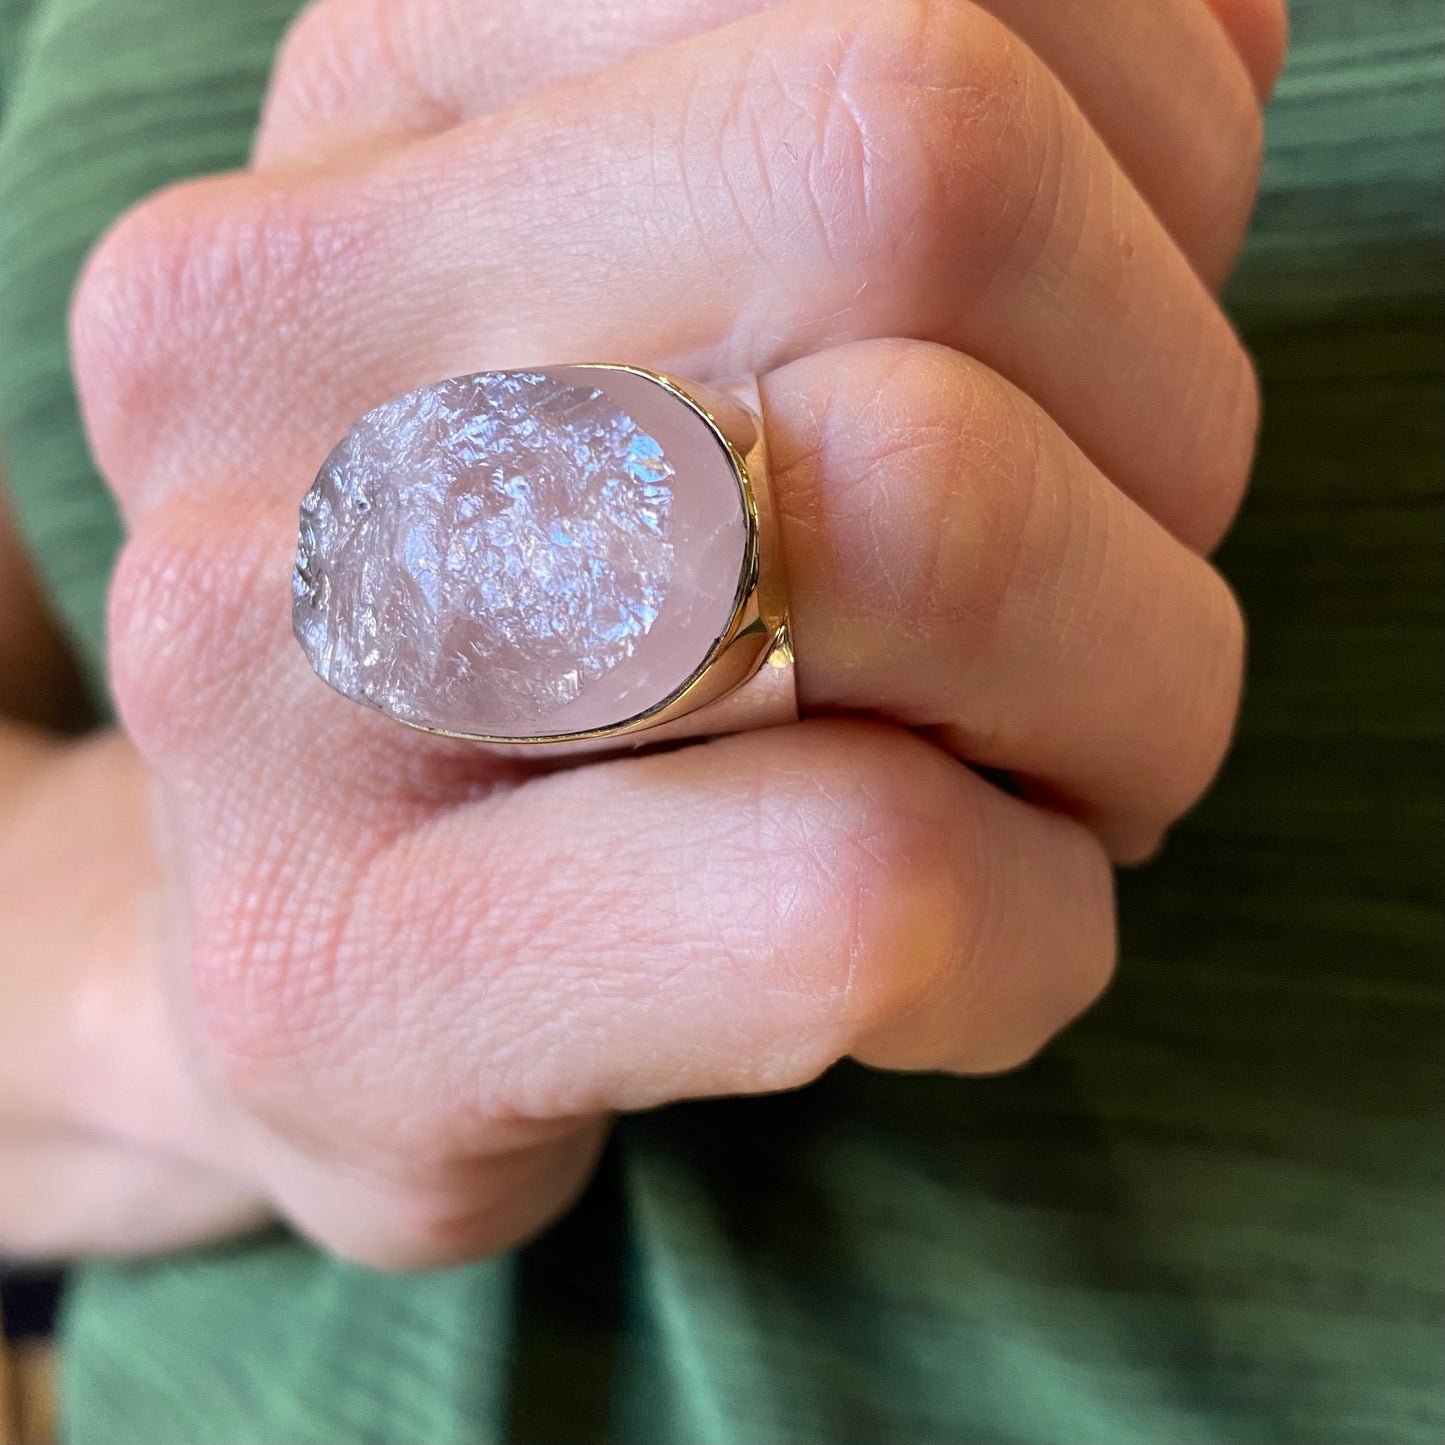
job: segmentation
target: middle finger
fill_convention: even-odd
[[[1236,506],[1253,446],[1254,381],[1246,356],[1199,279],[1050,72],[1000,24],[970,6],[879,12],[875,5],[804,1],[654,53],[339,176],[239,176],[185,188],[123,224],[93,262],[77,313],[77,364],[100,462],[133,513],[194,480],[199,455],[226,478],[293,492],[355,413],[446,373],[591,356],[656,363],[700,377],[769,367],[836,342],[893,335],[940,341],[975,355],[1042,403],[1104,472],[1192,546],[1211,546]]]

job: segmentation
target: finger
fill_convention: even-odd
[[[795,362],[762,380],[784,564],[789,578],[801,700],[806,712],[868,712],[933,734],[961,758],[1010,771],[1097,830],[1121,861],[1146,855],[1212,779],[1229,741],[1242,675],[1243,629],[1238,607],[1219,575],[1113,487],[1033,403],[986,368],[945,348],[920,343],[874,342],[842,347]],[[115,627],[114,667],[140,672],[145,696],[162,700],[164,721],[129,720],[145,736],[162,725],[174,751],[206,748],[237,733],[265,734],[276,710],[308,718],[315,688],[288,636],[284,566],[295,519],[283,503],[270,510],[263,530],[249,502],[227,523],[225,513],[193,503],[146,570],[165,583],[145,585],[147,625]],[[161,645],[153,619],[156,606],[179,607],[217,639]],[[395,730],[383,727],[377,740],[380,798],[417,786],[387,761]],[[205,620],[250,609],[271,619],[264,632]],[[295,757],[313,750],[309,738],[287,733],[277,745]],[[159,657],[180,651],[188,659],[173,683]],[[117,595],[131,594],[129,560]],[[268,688],[293,699],[278,710]],[[237,601],[214,603],[217,587]]]
[[[323,163],[358,149],[403,144],[522,101],[551,86],[598,72],[621,60],[719,27],[780,3],[774,0],[613,0],[570,7],[521,0],[503,9],[445,0],[321,0],[306,7],[287,33],[278,54],[251,157],[256,167]]]
[[[930,729],[961,757],[1024,776],[1099,831],[1123,858],[1151,851],[1161,832],[1194,802],[1218,768],[1229,738],[1239,696],[1243,650],[1240,611],[1219,575],[1113,487],[1034,404],[986,368],[942,347],[877,341],[844,347],[797,361],[762,380],[804,709],[871,711],[913,727]]]
[[[561,772],[447,811],[389,841],[356,866],[344,917],[332,916],[329,887],[258,911],[274,841],[236,837],[200,865],[194,982],[203,1032],[230,1086],[285,1144],[257,1151],[257,1163],[286,1212],[332,1247],[384,1262],[434,1263],[506,1243],[577,1186],[594,1148],[571,1122],[682,1097],[777,1090],[803,1083],[847,1053],[883,1068],[989,1071],[1017,1065],[1098,995],[1114,952],[1110,872],[1100,847],[1078,824],[1005,795],[911,735],[862,724],[817,723]],[[324,819],[266,819],[270,839],[327,827]],[[348,851],[329,848],[332,869],[349,867]],[[514,1169],[541,1175],[524,1186]]]
[[[932,917],[956,884],[1011,890],[994,872],[1030,877],[1029,840],[1038,840],[1040,869],[1057,852],[1099,854],[1079,824],[1000,793],[932,746],[875,723],[816,722],[537,776],[472,746],[411,732],[318,686],[295,648],[277,646],[288,628],[285,589],[264,584],[287,569],[271,519],[263,526],[239,503],[220,516],[190,498],[169,504],[125,549],[113,591],[114,677],[119,704],[142,752],[162,759],[181,814],[193,820],[183,853],[194,861],[197,897],[211,874],[230,879],[195,919],[197,937],[219,958],[211,973],[222,1007],[202,1001],[221,1033],[232,989],[260,989],[264,1019],[238,1009],[237,1026],[257,1033],[239,1052],[264,1056],[314,1032],[306,1012],[336,1000],[323,988],[309,1001],[268,996],[294,958],[312,958],[333,982],[348,975],[337,953],[394,955],[391,920],[475,929],[474,943],[499,956],[536,930],[550,942],[535,955],[627,974],[629,956],[717,948],[724,970],[745,956],[843,961],[910,927],[914,900]],[[983,1030],[976,1067],[1001,1067],[1059,1026],[1048,981],[1002,961],[988,985],[1015,1024]],[[599,1042],[595,1091],[510,1103],[518,1117],[555,1119],[648,1105],[663,1096],[632,1091]],[[413,951],[447,964],[436,1002],[478,967],[457,940],[427,936]],[[699,1052],[689,1087],[699,1093],[745,1085],[723,1047]],[[869,988],[888,989],[909,988],[906,961],[895,958]],[[413,997],[412,979],[377,962],[398,1007]],[[532,984],[517,974],[489,1016],[500,1021]],[[750,984],[707,976],[739,1011],[749,1003]],[[675,1075],[669,1063],[646,1075],[661,1090]],[[922,961],[915,983],[929,986],[937,962]],[[857,916],[856,892],[884,912]],[[243,816],[231,802],[240,793],[255,805]],[[959,1035],[958,1056],[970,1055],[972,1034]],[[642,892],[610,892],[612,876]],[[485,928],[470,913],[486,900]]]
[[[1193,546],[1212,545],[1236,507],[1252,452],[1257,399],[1250,363],[1207,291],[1050,74],[1002,27],[969,6],[918,9],[916,29],[832,0],[787,7],[652,55],[418,145],[360,174],[326,178],[239,177],[187,188],[132,215],[92,259],[74,315],[75,362],[97,456],[133,517],[196,477],[197,460],[273,494],[295,495],[348,421],[367,406],[440,375],[580,354],[657,361],[693,376],[756,371],[837,342],[890,334],[939,341],[975,355],[1044,405],[1105,473]]]
[[[369,1154],[360,1162],[353,1153],[311,1143],[299,1146],[277,1131],[255,1123],[248,1130],[244,1147],[249,1166],[265,1181],[276,1212],[329,1251],[375,1267],[394,1269],[433,1268],[497,1255],[524,1242],[566,1211],[593,1175],[610,1125],[606,1118],[549,1126],[531,1123],[508,1130],[526,1141],[499,1145],[490,1126],[446,1146],[463,1151],[442,1159],[429,1157],[411,1134],[384,1155]]]
[[[519,102],[545,88],[769,8],[765,0],[675,0],[566,8],[535,0],[488,12],[462,0],[326,0],[306,11],[283,45],[253,157],[258,166],[314,163],[410,141]],[[1087,7],[1022,0],[982,0],[982,7],[1007,24],[1057,75],[1159,216],[1211,282],[1221,279],[1234,255],[1252,199],[1261,138],[1258,96],[1249,74],[1224,29],[1198,0],[1111,0]],[[1270,38],[1266,21],[1278,0],[1236,0],[1224,9],[1265,65]]]
[[[186,1161],[80,1135],[0,1141],[0,1162],[6,1187],[0,1193],[0,1249],[12,1261],[55,1263],[107,1255],[127,1256],[184,1249],[254,1230],[274,1217],[247,1181]]]
[[[503,1247],[563,1206],[589,1168],[605,1111],[683,1094],[787,1087],[847,1051],[880,1066],[989,1070],[1019,1062],[1102,988],[1112,950],[1106,859],[1077,824],[999,793],[930,746],[876,726],[814,724],[524,781],[483,752],[410,734],[318,687],[285,637],[286,510],[230,499],[175,498],[128,544],[113,591],[114,680],[121,709],[143,752],[162,763],[187,824],[195,1012],[229,1090],[266,1122],[246,1157],[288,1215],[332,1248],[382,1264],[431,1264]]]
[[[1286,53],[1289,21],[1285,0],[1209,0],[1209,6],[1240,57],[1261,100],[1268,100],[1278,79]]]

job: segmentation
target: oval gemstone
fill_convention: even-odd
[[[747,552],[748,516],[732,459],[708,423],[688,404],[644,374],[598,367],[568,366],[527,371],[498,371],[453,378],[387,403],[361,417],[327,459],[303,502],[293,590],[293,628],[316,673],[337,691],[409,723],[448,732],[518,740],[586,732],[623,723],[660,705],[689,680],[730,625],[737,607]]]

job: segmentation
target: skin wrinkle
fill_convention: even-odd
[[[652,138],[676,157],[676,172],[691,224],[691,230],[701,256],[710,269],[725,269],[721,259],[711,248],[714,227],[698,200],[688,159],[693,153],[692,141],[699,119],[700,78],[694,73],[690,77],[679,109],[678,124],[681,145],[675,136],[653,129]],[[721,166],[718,174],[736,222],[742,227],[745,240],[759,258],[768,261],[767,252],[758,250],[757,234],[748,226],[745,210],[731,184],[727,167]]]
[[[1058,90],[1036,83],[1024,49],[991,23],[979,40],[988,40],[991,50],[981,44],[969,56],[976,73],[949,95],[956,103],[966,95],[970,104],[956,105],[961,154],[968,158],[970,179],[982,197],[969,207],[974,213],[986,212],[992,217],[987,253],[980,257],[972,245],[966,250],[966,272],[971,278],[967,306],[981,309],[1004,282],[1035,273],[1057,218],[1064,168]],[[1028,182],[1023,197],[1018,196],[1018,157],[1025,157]],[[1041,139],[1036,132],[1041,101],[1047,114]]]
[[[856,178],[857,205],[835,207],[837,215],[861,216],[860,235],[870,240],[869,259],[891,267],[895,276],[907,276],[914,270],[912,252],[922,239],[937,235],[936,219],[958,210],[948,186],[965,169],[974,181],[978,181],[977,156],[982,149],[977,128],[990,119],[998,102],[986,69],[975,75],[986,53],[960,7],[941,7],[928,0],[898,8],[891,15],[894,24],[875,25],[859,17],[853,30],[845,36],[841,56],[832,63],[833,82],[820,118],[820,142],[810,172],[816,171],[816,156],[829,154],[828,130],[845,118]],[[953,233],[949,259],[951,266],[959,264],[960,253],[966,274],[975,249],[973,234],[967,231]],[[927,78],[938,69],[939,54],[956,55],[958,76],[947,81]],[[858,248],[845,251],[825,232],[825,254],[837,264]],[[878,180],[881,153],[893,142],[892,153],[881,158],[889,183],[882,196]],[[920,309],[932,310],[935,297],[920,298]],[[915,328],[920,336],[928,337],[929,323],[920,322]],[[996,186],[996,200],[1007,201],[1006,186]],[[904,23],[900,10],[912,11],[914,24]],[[991,190],[992,180],[986,171],[982,175],[984,191]],[[984,16],[984,35],[994,23]],[[831,340],[841,339],[834,332],[823,333]]]
[[[637,979],[644,992],[626,988],[620,997],[634,1006],[688,1007],[687,1000],[706,998],[708,977],[716,974],[719,953],[738,962],[750,977],[757,969],[745,961],[754,958],[766,963],[765,975],[788,956],[768,934],[777,935],[783,915],[755,906],[750,922],[766,918],[767,930],[755,939],[741,937],[735,907],[736,889],[715,889],[708,881],[732,873],[739,879],[754,875],[765,859],[769,878],[797,876],[788,859],[796,853],[769,833],[756,836],[757,824],[741,821],[720,839],[710,827],[708,837],[692,846],[706,861],[701,868],[683,867],[681,875],[693,879],[691,905],[672,919],[649,919],[649,931],[658,935],[645,945],[659,960]],[[548,1010],[547,1032],[559,1053],[575,1058],[576,1012]],[[640,1097],[604,1095],[568,1100],[572,1110],[611,1105],[636,1108],[658,1100],[649,1092]],[[635,1088],[654,1089],[655,1071],[634,1062]],[[595,1000],[584,996],[579,1006],[590,1015],[595,1011]],[[714,899],[714,906],[700,915],[697,903]],[[727,802],[724,820],[736,812],[736,801]],[[724,1077],[739,1065],[729,1061],[721,1065]],[[738,1061],[748,1057],[747,1050],[738,1049]],[[752,809],[744,809],[739,819],[748,819]],[[704,1084],[691,1092],[711,1092]],[[734,834],[740,835],[735,845],[729,841]],[[777,805],[765,799],[770,812]],[[608,993],[617,995],[615,984]]]
[[[773,876],[781,880],[789,897],[779,899],[771,915],[778,938],[774,954],[789,991],[812,1002],[835,1003],[855,998],[859,972],[859,957],[865,947],[858,887],[866,880],[845,866],[854,852],[870,853],[866,836],[840,837],[835,847],[820,847],[814,811],[799,809],[795,815],[779,814],[775,803],[760,790],[757,800],[760,818],[772,817],[769,832],[782,834],[781,846],[760,829],[759,856],[767,859],[770,871],[780,854],[798,860],[798,872],[778,870]],[[829,973],[820,979],[810,977],[798,957],[786,946],[790,937],[808,937],[810,916],[823,913],[838,936],[845,963],[841,980]],[[812,791],[830,818],[867,818],[871,809],[869,796],[845,798],[828,785],[831,779],[798,776],[792,787]],[[825,899],[833,906],[818,907],[818,901]],[[793,882],[795,876],[812,887]],[[800,926],[788,927],[795,918]]]
[[[855,1052],[864,1063],[891,1068],[939,1068],[940,1037],[968,1041],[954,1058],[969,1057],[969,1068],[989,1073],[1000,1067],[1014,1067],[1033,1054],[1052,1031],[1017,1019],[1017,1004],[993,998],[1001,980],[997,959],[1006,948],[995,936],[999,929],[1010,935],[1019,931],[1018,900],[1010,896],[1022,873],[1006,853],[998,857],[999,841],[984,824],[989,808],[967,813],[951,842],[956,874],[963,881],[969,904],[956,917],[950,970],[939,973],[913,996],[904,995],[897,1013],[879,1019],[855,1042]],[[1033,950],[1026,947],[1018,962],[1032,963]],[[1069,828],[1062,820],[1046,826]],[[1055,969],[1056,978],[1069,970]]]
[[[991,445],[978,440],[989,433],[984,426],[969,427],[967,410],[963,411],[963,442],[942,422],[938,425],[936,451],[950,445],[952,465],[946,469],[928,467],[929,448],[915,455],[911,462],[932,481],[923,494],[928,511],[915,532],[921,543],[916,584],[910,592],[899,594],[894,600],[902,616],[916,619],[912,635],[917,642],[940,639],[996,620],[1012,587],[1023,528],[1011,520],[1011,499],[1020,491],[1016,479],[1006,477],[1002,459]],[[994,409],[980,397],[974,404],[974,414],[981,418]],[[980,479],[998,477],[1011,483],[990,488],[980,484]],[[959,557],[959,534],[967,540]],[[1025,507],[1032,489],[1024,487]],[[956,657],[955,649],[947,648],[944,655]]]
[[[974,407],[978,422],[968,433],[963,471],[969,477],[999,477],[1001,484],[986,488],[973,483],[966,494],[977,515],[987,509],[980,530],[987,541],[971,551],[976,567],[970,576],[956,615],[957,622],[969,624],[976,658],[992,650],[991,639],[1000,635],[1001,620],[1012,600],[1038,594],[1023,581],[1025,558],[1030,555],[1040,494],[1045,484],[1041,462],[1047,442],[1040,419],[1006,386],[982,386]],[[1056,574],[1047,568],[1040,591],[1048,592]],[[985,465],[969,464],[978,456]]]
[[[1077,173],[1069,207],[1062,205],[1062,186],[1059,180],[1068,151],[1067,132],[1083,130],[1087,123],[1068,99],[1041,87],[1040,104],[1047,109],[1047,120],[1038,126],[1045,138],[1045,160],[1040,164],[1041,184],[1032,206],[1047,217],[1045,232],[1049,239],[1024,255],[1027,272],[1047,278],[1047,304],[1068,306],[1074,257],[1081,253],[1085,236],[1102,237],[1100,266],[1095,268],[1099,280],[1108,286],[1108,305],[1118,305],[1137,269],[1132,265],[1136,250],[1127,222],[1128,209],[1139,205],[1137,195],[1117,171],[1107,168],[1088,168]]]
[[[921,644],[998,613],[1014,579],[1017,558],[1029,528],[1036,480],[1022,486],[1010,475],[1000,488],[981,487],[974,479],[997,470],[1015,473],[1038,452],[1037,430],[1027,446],[1012,437],[990,441],[1002,417],[1017,431],[1008,392],[983,384],[920,417],[918,398],[935,394],[933,359],[912,348],[876,342],[870,350],[885,353],[883,367],[869,366],[857,398],[848,390],[818,389],[818,410],[809,417],[807,450],[784,456],[779,493],[790,526],[801,517],[811,544],[792,551],[812,557],[820,544],[834,561],[825,573],[843,581],[842,598],[817,605],[852,619],[862,614],[889,622],[891,635]],[[981,533],[988,543],[970,548],[971,560],[989,559],[986,571],[970,568],[966,577],[942,562],[945,538],[958,526]],[[1023,495],[1023,514],[1008,521],[1005,545],[998,519],[1016,508],[987,506],[989,497]],[[848,689],[856,659],[842,659],[827,679]],[[849,479],[848,485],[830,490],[826,503],[817,489],[825,476]],[[876,418],[897,397],[898,423],[880,425]],[[860,523],[868,534],[862,546],[849,530]],[[860,700],[847,690],[829,700],[846,703]],[[919,475],[929,480],[909,497],[907,489]],[[895,485],[889,462],[903,462]],[[909,546],[900,553],[900,533]],[[864,416],[865,397],[873,415]],[[928,515],[911,515],[920,506]]]
[[[852,73],[860,31],[844,37],[841,55],[822,64],[826,82],[813,88],[821,102],[803,108],[814,120],[814,143],[808,150],[803,172],[810,211],[825,261],[835,267],[845,262],[852,247],[838,244],[835,217],[846,215],[859,219],[861,232],[867,236],[875,231],[876,202],[873,181],[873,150],[863,109],[851,92]],[[779,89],[788,95],[787,81],[779,76]]]
[[[278,1035],[293,1058],[306,1061],[298,1080],[306,1087],[298,1094],[284,1087],[287,1079],[285,1050],[265,1059],[246,1097],[252,1109],[297,1140],[315,1144],[338,1126],[359,1144],[369,1139],[370,1127],[357,1128],[356,1102],[379,1087],[386,1092],[388,1115],[376,1123],[383,1136],[396,1126],[395,1110],[436,1121],[450,1114],[449,1101],[471,1097],[434,1070],[420,1102],[408,1103],[415,1050],[397,1047],[385,1021],[404,1020],[417,983],[446,984],[436,965],[451,955],[435,950],[432,939],[447,929],[437,924],[435,897],[410,897],[431,878],[408,867],[404,854],[411,834],[404,832],[369,851],[347,889],[352,904],[334,903],[319,959],[331,960],[325,968],[293,959],[281,978],[302,983],[302,993],[283,988],[270,1007],[280,1024],[253,1019],[263,1041]],[[456,1011],[429,1014],[432,1037],[420,1042],[421,1052],[442,1062],[450,1055],[445,1047],[433,1052],[449,1030],[463,1027]],[[446,912],[476,911],[476,897],[448,889]],[[464,995],[475,996],[485,971],[467,977]],[[490,1013],[498,1007],[487,988],[479,1000]],[[459,1058],[470,1057],[469,1038],[458,1036]],[[237,1049],[228,1043],[227,1056],[234,1066]],[[307,1026],[297,1032],[298,1012]],[[384,1138],[369,1141],[380,1149]]]
[[[905,575],[902,570],[880,569],[893,582],[893,595],[885,598],[878,614],[901,621],[900,635],[918,644],[958,623],[966,609],[958,588],[956,571],[945,565],[944,557],[950,554],[952,523],[957,520],[957,509],[944,486],[935,485],[924,490],[920,503],[925,514],[917,528],[918,545],[915,565]],[[927,476],[930,457],[947,457],[951,439],[939,428],[931,437],[921,427],[911,448],[901,437],[872,459],[874,467],[885,468],[889,462],[905,458]],[[874,496],[868,520],[871,549],[880,562],[888,555],[894,514],[889,498],[881,491]]]
[[[910,884],[916,883],[923,892],[956,902],[954,861],[959,844],[958,820],[953,810],[946,810],[946,825],[937,813],[925,815],[910,810],[900,813],[898,803],[883,791],[880,779],[865,780],[860,796],[839,797],[836,806],[856,809],[864,826],[850,841],[854,867],[851,878],[845,879],[844,896],[851,901],[844,938],[850,943],[845,979],[827,997],[842,1022],[858,1027],[872,1014],[892,1012],[897,1006],[893,996],[898,975],[896,960],[890,961],[881,980],[871,978],[865,960],[887,958],[891,950],[881,945],[878,911],[882,904],[887,932],[895,930],[909,903]],[[942,970],[950,959],[941,952],[926,971],[930,978]],[[880,981],[885,985],[881,997],[875,993]],[[934,898],[930,897],[924,908],[931,908]],[[918,987],[917,979],[905,986]]]
[[[388,839],[366,844],[367,857],[347,862],[345,874],[298,864],[294,852],[276,846],[209,866],[211,903],[195,920],[189,969],[199,1024],[226,1077],[231,1091],[254,1109],[263,1102],[271,1080],[297,1060],[312,1056],[321,1041],[349,1036],[357,1010],[366,1002],[344,947],[351,905],[374,860],[388,856]]]
[[[876,419],[866,458],[849,456],[860,435],[868,435],[854,417],[840,425],[841,399],[834,394],[819,428],[821,437],[834,439],[835,447],[821,455],[818,474],[866,480],[858,513],[869,535],[865,555],[873,560],[872,575],[884,583],[886,591],[875,613],[899,626],[900,634],[920,641],[939,620],[932,600],[957,591],[952,585],[936,588],[943,515],[948,509],[951,488],[929,464],[930,452],[951,440],[952,426],[941,418],[932,424],[916,416],[916,401],[909,393],[908,381],[925,381],[926,371],[911,348],[899,347],[887,353],[876,383],[875,418],[894,410],[896,418],[892,424]],[[916,566],[892,567],[887,560],[896,547],[890,544],[890,532],[896,534],[907,493],[872,480],[890,475],[889,462],[907,460],[914,475],[929,477],[929,485],[921,489],[921,504],[929,515],[905,528],[920,548]],[[910,587],[905,580],[905,573],[921,578]],[[838,549],[846,556],[852,548]]]
[[[281,186],[253,194],[256,205],[244,211],[194,205],[199,194],[218,198],[218,186],[208,193],[178,189],[123,219],[111,232],[112,248],[102,246],[81,280],[82,303],[74,310],[73,348],[83,369],[100,365],[104,381],[89,394],[111,397],[110,406],[88,415],[90,434],[103,470],[112,474],[111,453],[126,453],[136,474],[155,478],[143,484],[142,492],[154,495],[162,485],[174,485],[176,446],[167,446],[176,418],[172,408],[134,405],[133,399],[167,397],[176,357],[163,340],[174,316],[200,317],[209,329],[195,338],[203,351],[223,338],[224,317],[268,312],[267,297],[291,288],[320,257],[305,228],[281,219]],[[111,322],[108,334],[93,335],[97,312]],[[286,336],[286,318],[276,316],[278,338]],[[127,263],[105,265],[112,251]],[[115,395],[120,381],[129,383],[125,397]],[[223,394],[214,398],[223,411],[228,404]],[[94,301],[97,289],[106,300]]]
[[[1052,605],[1044,625],[1061,639],[1061,646],[1084,672],[1094,670],[1105,659],[1103,630],[1115,614],[1118,589],[1113,566],[1116,542],[1110,509],[1085,502],[1073,488],[1067,494],[1070,501],[1054,510],[1063,518],[1059,546],[1075,558],[1071,572],[1076,584],[1068,590],[1052,589],[1044,594]],[[1103,602],[1110,597],[1115,607]]]
[[[502,995],[525,1006],[540,995],[551,1000],[540,1022],[547,1032],[575,1041],[578,1035],[566,1011],[574,983],[581,983],[583,1008],[588,995],[597,997],[605,980],[609,995],[637,1001],[636,987],[655,988],[656,976],[640,977],[627,968],[627,957],[645,939],[650,950],[666,935],[655,921],[645,918],[629,919],[626,905],[630,894],[618,872],[619,856],[602,857],[590,872],[568,847],[553,851],[545,846],[508,870],[506,865],[473,869],[479,891],[471,896],[454,894],[456,905],[418,949],[422,957],[453,960],[450,971],[434,972],[427,982],[437,1010],[455,1010],[458,995],[474,1000],[473,1016],[498,1022],[497,1001]],[[490,1048],[490,1069],[504,1075],[510,1058],[546,1052],[535,1029],[524,1029],[524,1036],[505,1046],[495,1037]],[[566,921],[550,907],[556,879],[567,878],[574,889],[590,876],[604,893],[594,901],[574,895]],[[585,927],[599,905],[614,918],[605,951]],[[572,778],[559,776],[547,783],[548,792],[567,791]],[[492,830],[504,834],[506,824],[494,814]],[[507,1113],[545,1112],[509,1105]],[[533,795],[527,809],[549,806]],[[608,968],[608,954],[616,955],[620,967]],[[477,972],[475,963],[486,958],[488,966]],[[597,824],[607,825],[610,805]],[[508,799],[508,807],[520,806],[521,799]],[[583,930],[575,939],[569,935],[573,927]],[[590,1112],[573,1107],[568,1113]]]
[[[382,44],[400,59],[398,67],[406,76],[414,93],[424,98],[424,113],[414,124],[417,128],[444,129],[461,123],[465,114],[456,99],[430,83],[423,57],[429,53],[445,55],[462,53],[480,38],[470,29],[464,31],[458,11],[435,8],[417,8],[384,3],[372,6],[371,17],[376,21]],[[499,27],[497,14],[483,12],[472,16],[467,25],[480,27],[494,37]]]
[[[271,544],[285,534],[253,519],[244,528],[228,526],[224,509],[210,519],[213,525],[194,538],[195,505],[187,498],[179,512],[123,549],[112,588],[110,619],[112,681],[122,718],[142,749],[172,758],[234,755],[246,734],[263,729],[278,684],[296,661],[280,643],[286,638],[284,553]],[[241,672],[231,665],[238,651],[254,664]],[[257,597],[276,599],[275,607],[256,607]],[[237,637],[247,638],[245,647],[236,648]]]
[[[829,513],[836,519],[848,518],[848,501],[859,488],[844,486],[833,489],[826,507],[819,491],[819,478],[828,474],[843,479],[854,475],[854,469],[847,465],[853,447],[847,422],[840,431],[832,424],[842,396],[830,393],[818,398],[808,417],[806,448],[791,449],[780,458],[778,495],[787,525],[785,531],[795,528],[806,532],[809,540],[806,546],[795,542],[790,549],[799,556],[813,556],[819,546],[831,557],[847,552],[830,539]],[[873,505],[871,493],[863,489],[863,514]],[[800,610],[800,625],[806,626],[807,608]],[[827,648],[829,640],[818,638],[814,642]],[[805,646],[800,649],[805,655],[813,654],[813,648]],[[853,567],[844,565],[841,575],[846,577]],[[875,558],[882,555],[876,547],[868,555]],[[857,468],[858,474],[867,475],[868,467]],[[831,436],[837,443],[836,449],[827,439]],[[846,599],[842,609],[850,610]]]
[[[778,228],[778,190],[766,150],[760,139],[761,119],[752,98],[760,55],[755,52],[724,88],[725,104],[710,126],[712,145],[696,153],[719,156],[718,177],[735,223],[753,255],[762,262],[771,278],[780,285],[788,284],[776,243],[765,242],[764,235]],[[682,158],[679,167],[690,199],[692,194],[689,172],[695,148],[688,144],[688,124],[695,113],[690,99],[684,114]],[[736,154],[742,147],[751,166],[741,184],[736,177]],[[760,230],[753,213],[760,209],[769,224]],[[710,228],[700,221],[694,210],[694,223],[703,237]],[[775,73],[769,79],[777,94],[785,94]],[[750,192],[756,187],[762,193],[756,200]],[[744,139],[745,147],[738,146],[737,137]]]
[[[211,814],[209,867],[214,877],[245,880],[239,892],[230,880],[222,911],[203,920],[199,933],[216,962],[207,968],[204,956],[196,973],[209,987],[205,1001],[225,1003],[231,993],[242,991],[239,1007],[255,1030],[237,1039],[227,1016],[216,1029],[228,1055],[260,1060],[276,1054],[285,1059],[295,1052],[297,1037],[312,1036],[334,999],[346,997],[352,973],[344,964],[343,929],[356,914],[354,905],[423,810],[393,802],[384,813],[374,812],[360,831],[349,814],[330,815],[329,827],[315,826],[329,815],[316,812],[303,793],[287,788],[276,795],[282,816],[238,817],[233,831]],[[340,876],[314,865],[326,857],[346,859],[346,872]],[[297,858],[298,839],[309,853]]]
[[[549,1026],[548,1034],[555,1032],[564,1037],[570,1037],[576,1042],[578,1014],[567,1014],[558,1021],[555,1009],[548,1009],[548,1019],[556,1021],[555,1029]],[[648,974],[649,984],[660,978],[667,980],[669,987],[675,975],[670,967],[660,975],[653,971]],[[775,841],[763,850],[765,856],[769,857],[775,865],[780,855]],[[590,1009],[585,997],[581,1005],[584,1018]],[[529,1047],[529,1053],[535,1053],[536,1040],[534,1036]],[[849,809],[856,809],[856,801],[850,800]],[[751,852],[750,857],[758,857],[758,852]],[[694,926],[700,926],[700,922],[694,919]],[[624,936],[632,936],[624,929]],[[769,951],[765,949],[765,956],[770,956]],[[816,837],[811,846],[816,847]],[[710,843],[709,851],[715,851]],[[807,840],[800,838],[800,843]],[[545,1058],[545,1048],[542,1052]],[[746,951],[751,952],[751,947]]]

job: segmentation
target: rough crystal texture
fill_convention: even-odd
[[[635,373],[568,367],[456,377],[384,405],[363,416],[327,460],[302,504],[293,604],[293,627],[315,671],[336,690],[400,719],[444,731],[509,738],[566,734],[615,725],[659,705],[693,674],[733,616],[746,549],[746,514],[730,461],[705,422],[663,387]]]

